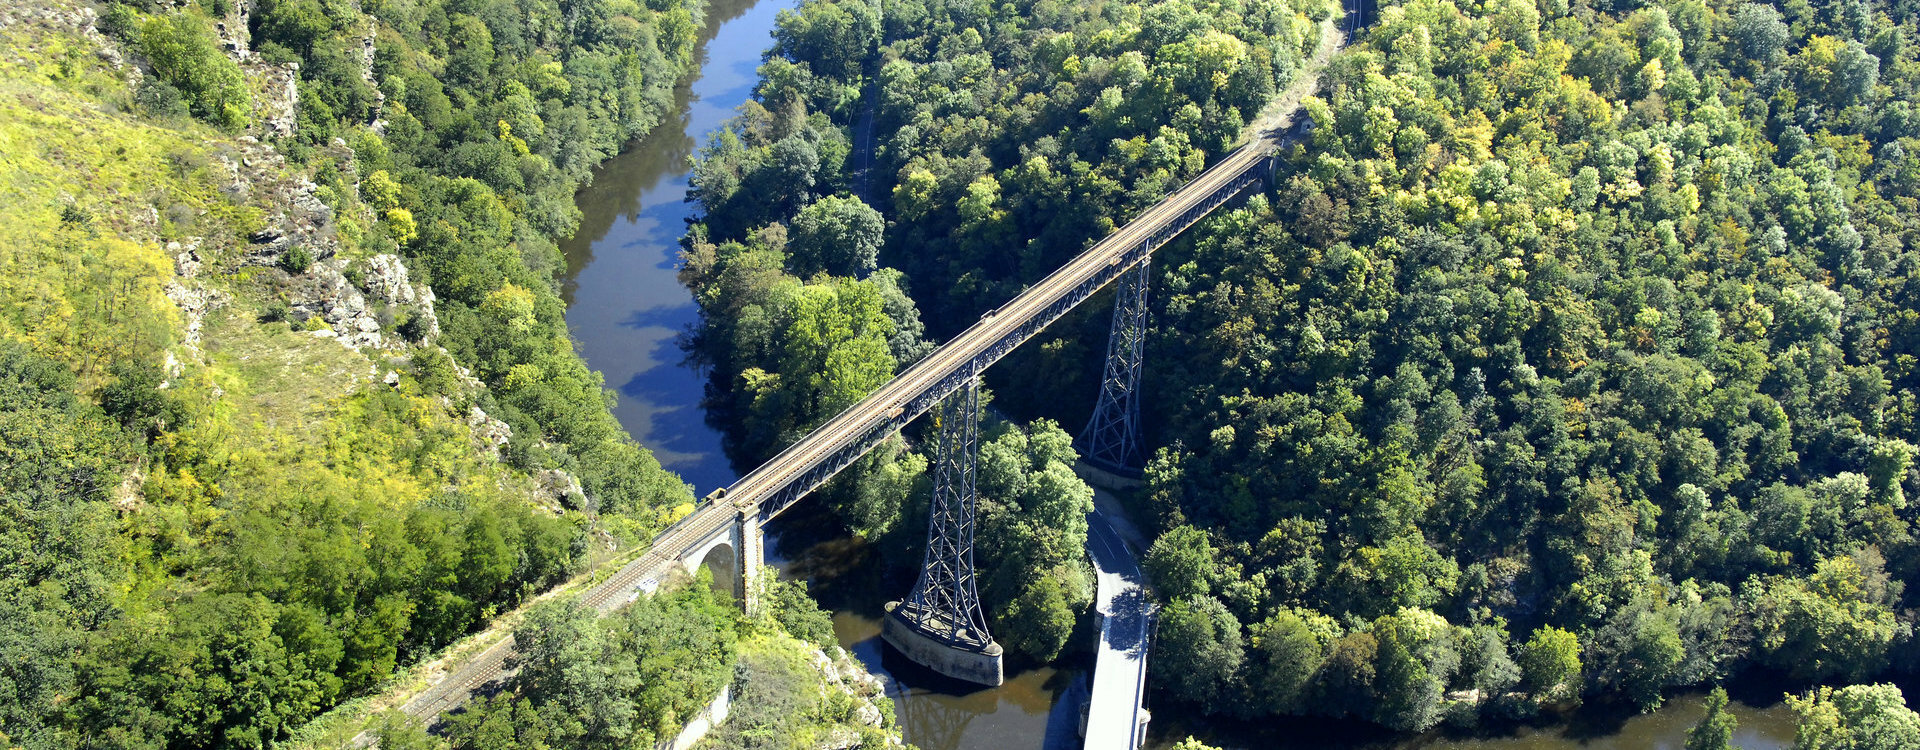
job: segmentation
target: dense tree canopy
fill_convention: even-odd
[[[1117,212],[1139,209],[1226,148],[1316,41],[1325,3],[1260,2],[1241,5],[1043,2],[1030,8],[887,2],[813,0],[781,15],[754,100],[699,154],[690,192],[704,212],[686,239],[682,278],[695,291],[705,313],[693,350],[715,373],[707,405],[729,432],[728,450],[742,462],[761,461],[930,350],[924,335],[948,335],[1112,226]],[[998,637],[1017,654],[1049,661],[1060,654],[1094,591],[1083,551],[1092,492],[1071,472],[1075,456],[1066,432],[1051,422],[990,427],[980,449],[980,589]],[[922,515],[927,497],[926,458],[892,441],[821,492],[852,531],[880,539],[893,564],[911,565],[918,561]],[[1065,387],[1049,378],[1002,397],[1025,405]],[[872,120],[871,154],[853,152],[867,118]],[[923,323],[913,292],[939,313]]]
[[[1682,1],[1631,8],[1497,4],[1481,9],[1418,0],[1383,8],[1378,24],[1329,68],[1323,93],[1305,106],[1318,127],[1290,151],[1275,192],[1210,221],[1159,259],[1148,423],[1164,425],[1145,496],[1166,541],[1205,529],[1220,575],[1268,582],[1219,590],[1222,601],[1254,633],[1275,612],[1299,608],[1369,619],[1375,650],[1369,701],[1306,707],[1414,729],[1436,722],[1419,679],[1440,679],[1445,700],[1491,705],[1449,655],[1410,649],[1415,665],[1401,665],[1385,625],[1418,608],[1442,616],[1455,641],[1481,627],[1498,642],[1534,632],[1515,658],[1535,703],[1601,693],[1656,707],[1664,690],[1760,666],[1804,680],[1863,679],[1886,672],[1912,636],[1911,595],[1901,583],[1917,571],[1909,493],[1914,435],[1907,324],[1914,186],[1896,179],[1912,139],[1907,102],[1920,78],[1909,41],[1920,27],[1905,9],[1865,4],[1850,12]],[[1249,688],[1290,690],[1288,674],[1248,669]],[[1184,591],[1191,577],[1169,568],[1160,575]]]
[[[1763,668],[1808,681],[1881,675],[1912,649],[1914,484],[1913,257],[1918,22],[1908,8],[1868,2],[1812,6],[1676,0],[1638,5],[1412,0],[1383,6],[1377,23],[1334,60],[1305,109],[1316,127],[1288,150],[1270,191],[1209,220],[1156,258],[1146,420],[1157,448],[1140,501],[1159,536],[1147,563],[1170,606],[1155,657],[1233,687],[1169,691],[1219,714],[1349,714],[1407,730],[1485,711],[1514,713],[1602,694],[1655,708],[1667,690]],[[694,191],[707,214],[689,241],[689,279],[709,296],[701,351],[727,378],[808,377],[770,368],[739,331],[778,330],[735,289],[802,285],[790,272],[863,273],[792,252],[799,217],[826,195],[857,195],[887,219],[878,261],[899,269],[934,338],[957,331],[1216,158],[1316,40],[1317,4],[1036,5],[1027,10],[889,3],[873,52],[840,42],[867,34],[858,3],[810,2],[784,24],[754,104],[701,156]],[[1044,335],[1003,364],[1001,407],[1016,415],[1077,419],[1090,398],[1104,319],[1090,313]],[[847,169],[866,90],[877,122],[871,174]]]
[[[451,717],[446,733],[453,749],[496,750],[555,747],[596,748],[652,747],[657,739],[674,737],[687,720],[707,705],[723,685],[731,681],[740,626],[733,602],[702,580],[690,580],[675,589],[640,598],[616,615],[603,618],[575,600],[544,603],[531,609],[515,633],[517,672],[504,690]]]
[[[108,3],[95,35],[35,22],[9,26],[2,138],[31,132],[32,150],[9,152],[5,182],[27,191],[10,196],[2,253],[8,291],[0,301],[0,647],[0,744],[27,747],[258,747],[285,741],[304,724],[575,573],[610,531],[633,542],[690,493],[617,426],[601,381],[572,351],[559,299],[557,239],[574,231],[573,193],[597,163],[660,120],[690,63],[702,12],[699,3],[389,2],[262,0],[241,16],[230,2],[157,3]],[[343,275],[380,325],[385,347],[353,350],[308,334],[333,333],[319,316],[290,315],[286,293],[324,268]],[[438,299],[438,328],[371,293],[368,258],[399,254],[421,296]],[[291,134],[248,128],[287,96],[257,75],[297,61],[299,110]],[[556,468],[577,474],[586,492],[547,493],[528,474]],[[480,436],[487,413],[511,426],[502,464]],[[124,71],[147,70],[130,92]]]
[[[1800,715],[1795,744],[1796,750],[1889,750],[1920,745],[1920,715],[1908,707],[1899,688],[1890,684],[1864,684],[1835,689],[1825,686],[1802,696],[1789,696],[1788,705]]]

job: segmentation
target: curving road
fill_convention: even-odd
[[[1146,665],[1155,610],[1144,589],[1145,578],[1125,542],[1110,524],[1104,512],[1090,513],[1087,548],[1093,560],[1097,577],[1097,600],[1095,606],[1102,618],[1083,746],[1090,749],[1121,748],[1127,750],[1140,747],[1145,740],[1146,720],[1144,709]]]

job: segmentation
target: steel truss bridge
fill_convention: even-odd
[[[677,572],[732,558],[738,595],[752,609],[751,573],[762,563],[760,527],[920,416],[954,397],[941,421],[928,556],[913,592],[902,602],[900,618],[924,636],[958,649],[992,648],[992,680],[999,680],[998,647],[990,641],[973,583],[972,526],[977,401],[972,395],[984,371],[1105,287],[1120,279],[1101,393],[1093,416],[1078,440],[1084,462],[1109,471],[1138,467],[1142,451],[1137,402],[1151,255],[1201,219],[1271,177],[1281,132],[1263,132],[1006,304],[994,310],[900,374],[731,485],[704,498],[691,513],[657,535],[648,551],[584,593],[581,603],[605,613],[618,608]],[[510,635],[473,657],[403,706],[408,715],[432,719],[510,673],[514,645]]]

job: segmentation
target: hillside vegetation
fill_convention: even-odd
[[[289,739],[307,720],[373,688],[521,601],[647,534],[690,493],[617,427],[599,378],[573,354],[555,287],[556,245],[577,220],[571,196],[593,165],[658,121],[692,58],[699,5],[603,3],[564,16],[556,3],[257,3],[248,19],[230,2],[85,6],[63,1],[0,8],[0,384],[0,747],[259,747]]]
[[[695,746],[715,748],[899,747],[899,733],[881,685],[834,642],[830,617],[807,596],[804,586],[768,575],[759,580],[761,609],[745,617],[728,595],[716,593],[706,572],[691,579],[680,579],[605,618],[572,600],[536,604],[515,632],[518,671],[498,693],[474,700],[431,735],[391,713],[374,731],[382,747],[415,750],[510,750],[651,748],[672,741],[691,718],[705,711],[723,687],[730,688],[729,717]]]
[[[1913,665],[1913,524],[1915,185],[1911,183],[1916,17],[1881,3],[1776,7],[1688,0],[1626,8],[1498,3],[1476,8],[1423,0],[1384,7],[1378,24],[1329,70],[1324,97],[1307,104],[1318,129],[1291,154],[1274,194],[1215,220],[1161,261],[1150,386],[1158,441],[1144,505],[1165,532],[1147,561],[1171,603],[1155,657],[1174,687],[1238,686],[1198,695],[1208,709],[1235,714],[1353,714],[1406,730],[1479,709],[1510,713],[1585,694],[1658,707],[1663,691],[1758,669],[1799,681],[1859,681]]]
[[[1146,562],[1166,607],[1151,671],[1175,705],[1236,717],[1354,716],[1402,730],[1532,713],[1595,696],[1658,707],[1664,690],[1755,674],[1799,684],[1883,678],[1915,664],[1914,542],[1916,191],[1920,22],[1904,4],[1868,3],[1413,1],[1393,4],[1331,65],[1306,109],[1315,124],[1265,194],[1210,220],[1156,258],[1146,411],[1155,454],[1136,505],[1159,536]],[[882,349],[898,368],[1031,282],[1222,153],[1249,114],[1286,80],[1328,8],[1263,3],[1039,4],[1018,11],[951,4],[810,2],[784,20],[756,102],[697,164],[695,191],[707,214],[689,236],[685,276],[704,299],[700,354],[717,367],[714,400],[741,455],[758,458],[886,379]],[[995,370],[1006,410],[1076,423],[1091,405],[1106,318],[1097,310],[1067,321]],[[852,530],[911,538],[916,461],[885,449],[827,495]],[[982,485],[983,549],[1049,549],[993,520],[1032,512]],[[997,632],[1031,656],[1050,655],[1016,602],[989,595]],[[870,170],[861,144],[868,107],[874,122]]]

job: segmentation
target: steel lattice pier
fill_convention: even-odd
[[[967,648],[984,648],[992,642],[978,596],[973,550],[976,502],[975,469],[977,462],[979,408],[977,375],[943,405],[935,417],[938,436],[934,489],[929,515],[927,547],[922,568],[911,593],[893,613],[923,634],[938,641]]]

